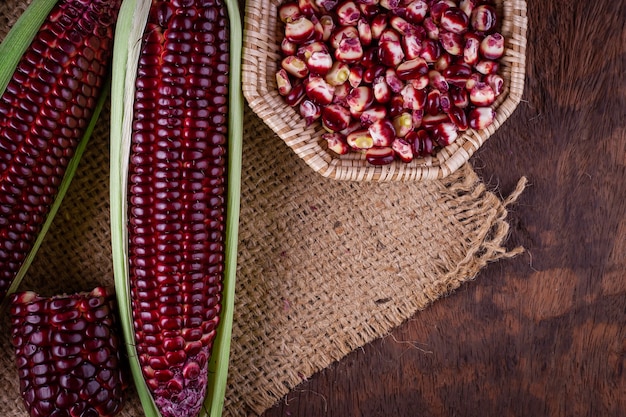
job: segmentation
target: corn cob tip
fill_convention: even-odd
[[[206,393],[206,388],[201,388],[199,387],[206,387],[207,379],[205,378],[198,378],[198,386],[200,389],[191,388],[187,388],[177,392],[174,398],[167,398],[168,394],[162,394],[157,397],[155,402],[163,416],[175,416],[179,417],[184,416],[194,416],[199,415]]]

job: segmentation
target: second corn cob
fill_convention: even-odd
[[[32,250],[58,194],[68,167],[81,141],[85,135],[102,93],[111,56],[114,27],[121,0],[96,0],[88,2],[76,0],[61,0],[54,6],[30,45],[24,53],[0,98],[0,301],[7,294]]]

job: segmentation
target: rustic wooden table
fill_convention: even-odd
[[[526,416],[539,417],[624,416],[626,405],[626,214],[626,6],[625,0],[572,1],[556,0],[528,0],[529,26],[525,98],[514,114],[470,161],[490,188],[507,196],[521,176],[527,176],[530,184],[508,216],[511,227],[509,246],[523,245],[527,251],[517,258],[489,265],[475,280],[418,314],[386,337],[360,349],[295,388],[273,408],[265,412],[265,417],[290,416],[423,416]]]

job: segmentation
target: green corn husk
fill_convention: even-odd
[[[130,295],[128,266],[127,204],[127,185],[135,77],[142,35],[145,27],[150,6],[150,0],[123,0],[117,24],[113,61],[111,100],[111,176],[110,187],[111,231],[115,284],[121,323],[132,375],[146,417],[160,417],[159,412],[144,379],[134,345],[134,334]],[[243,96],[241,90],[241,50],[242,36],[241,19],[237,0],[226,0],[230,23],[230,61],[227,184],[225,262],[220,320],[209,363],[209,374],[206,397],[200,417],[221,416],[223,407],[228,372],[234,303],[240,198],[243,115]]]
[[[56,4],[58,0],[33,0],[11,29],[0,45],[0,95],[3,94],[22,56],[30,45],[47,17]],[[57,195],[50,209],[40,232],[34,244],[7,292],[7,296],[16,291],[31,265],[42,242],[67,192],[100,114],[107,98],[111,80],[107,80],[104,86],[89,124],[71,160],[68,165]],[[5,297],[0,303],[0,311],[5,311],[9,297]]]

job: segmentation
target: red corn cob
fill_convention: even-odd
[[[123,403],[123,377],[120,366],[119,340],[112,311],[113,296],[103,288],[97,287],[89,293],[44,298],[30,291],[10,295],[11,332],[20,382],[20,390],[25,406],[32,417],[46,417],[113,416],[121,410]]]
[[[140,55],[136,88],[129,174],[128,219],[131,302],[137,354],[146,382],[162,415],[180,417],[198,415],[206,394],[207,366],[219,320],[224,262],[229,61],[229,21],[224,0],[195,1],[153,0]]]
[[[56,196],[67,167],[90,120],[100,95],[111,54],[114,24],[121,0],[61,0],[53,9],[19,63],[0,100],[0,301],[4,297],[40,232]]]

